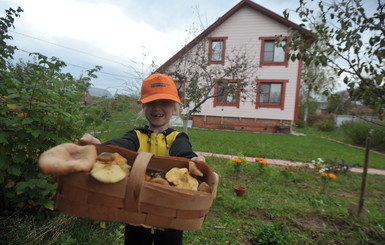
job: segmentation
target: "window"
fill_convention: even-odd
[[[283,110],[284,108],[285,93],[287,80],[257,80],[258,85],[257,88],[258,88],[256,102],[257,100],[256,107],[257,108],[265,107],[268,108],[279,108]]]
[[[227,37],[215,37],[207,39],[209,40],[209,64],[224,64],[225,56],[226,41]]]
[[[179,97],[182,102],[184,101],[186,88],[185,87],[186,84],[185,81],[182,81],[174,80],[175,83],[177,88]]]
[[[235,80],[224,80],[226,81],[220,80],[222,81],[217,81],[215,85],[215,89],[214,106],[233,106],[239,108],[240,97],[239,96],[239,89],[238,82]]]
[[[288,66],[288,59],[286,58],[287,50],[281,47],[277,47],[275,42],[277,38],[273,37],[261,37],[260,40],[262,41],[261,45],[260,66],[275,66],[273,65],[280,66]],[[282,43],[285,44],[286,42]]]

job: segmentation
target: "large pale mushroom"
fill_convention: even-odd
[[[110,154],[112,153],[101,153],[97,158],[101,160],[97,160],[92,169],[90,174],[97,180],[104,183],[114,183],[118,182],[122,180],[129,175],[129,173],[131,166],[127,164],[127,159],[121,156],[120,154],[116,153]]]
[[[89,145],[81,146],[76,144],[70,143],[65,143],[54,147],[42,153],[38,161],[39,166],[43,174],[61,175],[70,174],[68,173],[83,171],[90,171],[92,167],[96,160],[97,156],[96,147],[93,145]]]
[[[195,178],[190,175],[188,169],[186,168],[173,168],[166,173],[166,178],[167,180],[175,185],[175,187],[185,189],[193,190],[197,191],[199,183]]]

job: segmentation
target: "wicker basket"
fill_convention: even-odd
[[[197,164],[198,168],[203,172],[204,176],[202,180],[208,183],[212,190],[212,193],[188,190],[165,186],[144,181],[145,170],[166,171],[174,167],[188,167],[188,159],[173,157],[160,157],[144,152],[138,153],[114,146],[96,145],[98,155],[102,152],[116,152],[127,158],[128,162],[132,167],[130,176],[117,183],[109,184],[98,182],[86,172],[79,172],[58,177],[58,193],[55,207],[62,213],[69,215],[103,221],[115,221],[136,224],[143,224],[160,228],[169,228],[181,230],[196,230],[200,228],[207,215],[215,196],[218,183],[218,176],[205,164]]]

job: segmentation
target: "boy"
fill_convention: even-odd
[[[158,156],[174,156],[188,158],[197,161],[205,162],[204,157],[196,155],[193,151],[187,134],[169,128],[169,123],[172,115],[177,113],[179,109],[179,103],[181,103],[175,83],[171,78],[163,74],[155,73],[145,79],[142,84],[140,100],[136,103],[143,105],[143,112],[149,124],[144,127],[140,127],[126,133],[123,137],[107,141],[103,143],[118,146],[139,152],[150,152]],[[125,231],[125,244],[133,244],[138,245],[151,244],[160,245],[158,244],[173,245],[182,244],[183,236],[182,231],[170,229],[166,229],[162,230],[138,224],[126,224]],[[99,140],[86,133],[79,141],[84,144],[100,144]]]

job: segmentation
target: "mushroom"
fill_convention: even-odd
[[[152,178],[149,182],[153,183],[162,184],[160,185],[170,186],[169,182],[165,179],[161,177],[154,177],[156,178]]]
[[[196,163],[192,161],[189,161],[189,173],[196,176],[203,177],[203,174],[196,165]]]
[[[199,183],[198,182],[195,178],[190,175],[188,169],[186,168],[175,168],[177,167],[173,168],[167,172],[166,177],[167,180],[175,185],[175,187],[185,189],[193,190],[197,191]]]
[[[82,146],[72,143],[65,143],[54,147],[42,153],[38,161],[39,166],[43,174],[62,175],[68,174],[73,172],[86,171],[90,171],[90,170],[95,162],[97,157],[96,147],[93,145],[88,145]]]
[[[105,153],[103,153],[98,156],[104,161],[97,160],[92,169],[90,174],[97,180],[104,183],[114,183],[118,182],[122,180],[129,175],[129,173],[131,166],[127,164],[127,159],[123,157],[117,153],[113,153],[112,157]],[[107,161],[108,158],[113,160]],[[102,155],[102,157],[99,156]]]
[[[97,156],[97,160],[105,162],[110,161],[116,160],[115,159],[115,157],[113,153],[107,152],[103,152]]]
[[[198,191],[207,192],[207,193],[211,193],[211,189],[209,185],[205,182],[201,182],[198,187]]]

